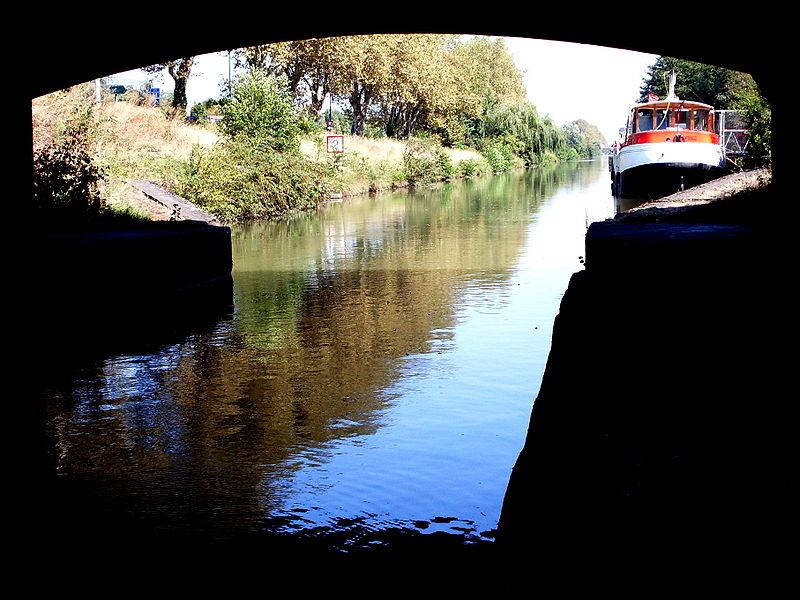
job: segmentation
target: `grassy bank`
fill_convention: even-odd
[[[91,86],[77,86],[68,91],[51,94],[33,101],[34,149],[40,150],[77,131],[84,137],[88,153],[103,175],[98,187],[105,207],[145,218],[169,218],[166,214],[148,214],[140,194],[125,182],[132,179],[152,180],[228,221],[251,217],[276,217],[326,200],[333,194],[347,196],[491,172],[488,162],[477,152],[442,148],[431,140],[405,141],[344,136],[344,154],[331,154],[326,151],[326,131],[320,131],[305,135],[301,141],[301,157],[261,157],[270,164],[255,164],[252,157],[236,157],[267,176],[253,185],[271,187],[264,207],[241,206],[246,200],[223,206],[234,195],[243,194],[241,181],[231,188],[229,162],[232,158],[222,152],[224,138],[213,123],[194,124],[170,118],[161,108],[126,102],[107,102],[94,106]],[[293,192],[287,187],[302,185],[307,199],[290,205],[274,198],[290,197]]]
[[[409,156],[415,150],[409,142],[387,138],[379,139],[344,135],[344,152],[341,156],[329,155],[326,151],[326,131],[305,137],[301,145],[303,154],[311,160],[338,164],[331,177],[331,191],[345,196],[362,194],[410,185],[411,175],[408,171]],[[452,177],[484,174],[490,171],[489,165],[477,151],[446,148],[440,148],[452,165]]]

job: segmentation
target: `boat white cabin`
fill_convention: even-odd
[[[609,160],[613,193],[616,198],[656,199],[714,179],[726,174],[726,158],[720,135],[715,130],[715,108],[705,103],[682,100],[676,97],[674,92],[675,76],[673,72],[670,82],[669,94],[665,99],[652,98],[631,108],[622,140],[616,144]]]

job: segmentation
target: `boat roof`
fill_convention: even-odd
[[[672,98],[666,98],[653,101],[645,102],[633,105],[632,110],[646,107],[651,108],[671,108],[680,107],[689,109],[692,108],[696,109],[699,108],[713,110],[713,106],[703,103],[694,101],[682,100],[674,97]]]

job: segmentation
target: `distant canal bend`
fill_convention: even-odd
[[[220,540],[265,532],[284,534],[335,532],[339,550],[380,539],[381,531],[404,529],[418,533],[446,532],[473,541],[493,539],[511,470],[524,441],[532,407],[548,355],[553,322],[572,273],[580,271],[587,225],[614,215],[605,160],[554,165],[522,172],[453,183],[437,188],[347,200],[285,223],[255,223],[233,227],[233,307],[211,324],[141,348],[117,339],[114,348],[77,361],[40,383],[46,418],[46,443],[58,494],[72,506],[109,520],[155,531]]]

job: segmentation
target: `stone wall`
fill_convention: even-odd
[[[787,397],[780,384],[785,381],[783,349],[774,342],[786,323],[770,233],[746,223],[718,225],[692,223],[690,217],[681,223],[631,223],[612,221],[591,225],[586,239],[586,269],[573,276],[555,323],[552,346],[540,391],[534,403],[526,443],[513,470],[498,531],[498,546],[533,569],[567,565],[577,574],[587,565],[600,566],[618,576],[636,572],[644,565],[659,565],[676,574],[691,562],[708,566],[720,559],[750,566],[761,560],[780,560],[788,521],[788,481],[792,472]]]

